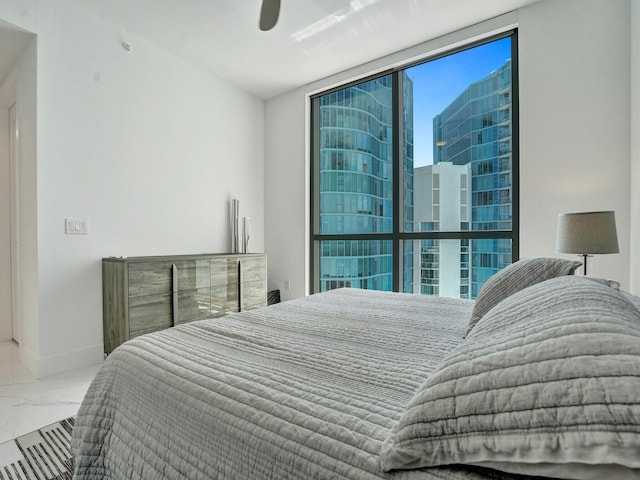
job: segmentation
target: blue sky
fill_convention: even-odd
[[[414,167],[433,164],[432,144],[433,140],[433,118],[443,110],[470,84],[484,77],[504,64],[511,56],[511,41],[508,37],[497,41],[454,54],[423,64],[408,69],[407,74],[413,80],[414,88]]]

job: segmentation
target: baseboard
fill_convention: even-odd
[[[21,345],[19,345],[18,351],[20,362],[34,377],[37,377],[37,360],[36,355],[25,347]]]
[[[36,378],[40,378],[47,377],[68,371],[73,370],[87,366],[98,364],[104,362],[103,343],[100,344],[64,353],[37,359],[36,363],[35,374]],[[30,366],[24,365],[28,368]]]

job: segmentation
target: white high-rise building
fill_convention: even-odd
[[[471,176],[470,165],[455,165],[449,162],[442,162],[438,164],[414,168],[414,231],[455,231],[468,230],[470,221],[471,191],[469,183]],[[459,298],[469,298],[469,241],[457,239],[442,239],[438,240],[419,240],[414,251],[414,264],[420,268],[414,268],[414,293],[429,294]]]

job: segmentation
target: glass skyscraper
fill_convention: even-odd
[[[482,79],[470,85],[433,120],[433,145],[434,164],[449,162],[455,165],[470,165],[471,177],[471,216],[469,227],[471,231],[492,230],[510,230],[512,226],[512,108],[511,63],[509,59],[505,64]],[[470,240],[471,270],[471,298],[475,298],[485,280],[498,271],[511,263],[511,240],[505,239]]]
[[[393,229],[393,139],[392,131],[393,106],[392,77],[388,75],[324,95],[320,99],[319,231],[323,234],[352,234],[391,233]],[[393,268],[392,241],[371,239],[333,239],[320,241],[319,269],[321,291],[342,287],[392,290]],[[403,79],[404,109],[403,116],[403,152],[406,171],[413,172],[413,90],[411,80],[405,75]],[[413,223],[413,173],[405,174],[403,195],[405,223]],[[412,251],[404,251],[405,282],[413,282]]]

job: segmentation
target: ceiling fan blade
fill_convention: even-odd
[[[278,20],[280,9],[280,0],[263,0],[260,17],[259,28],[263,31],[268,31],[274,27]]]

